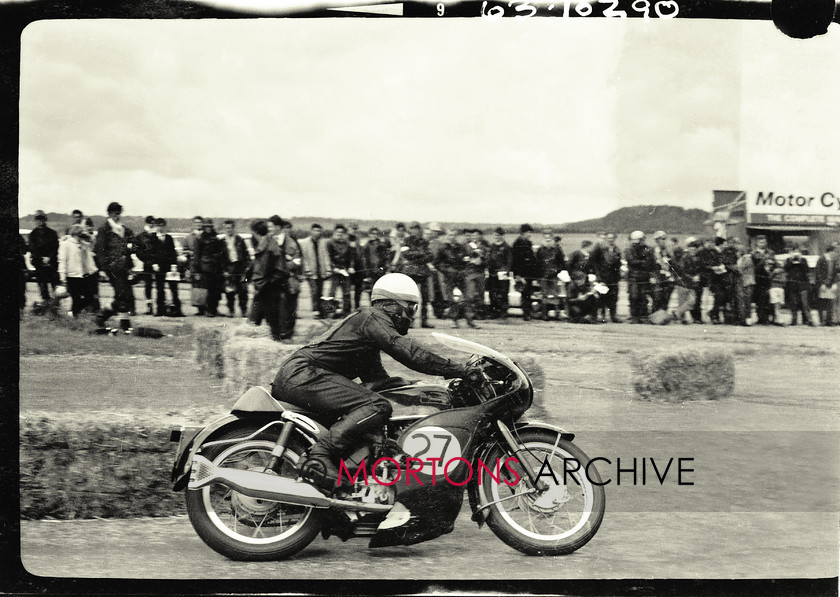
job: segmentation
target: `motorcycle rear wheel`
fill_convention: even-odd
[[[540,429],[526,429],[519,432],[520,441],[528,450],[529,457],[520,458],[521,466],[528,466],[549,486],[547,491],[539,493],[526,493],[529,488],[524,480],[513,477],[496,482],[486,469],[482,473],[482,491],[489,502],[507,498],[489,507],[488,526],[504,543],[528,555],[566,555],[579,549],[594,537],[603,519],[605,508],[605,493],[595,466],[588,467],[590,459],[584,452],[570,441],[558,438],[558,433]],[[507,456],[497,447],[490,455],[493,464],[499,457],[503,463]],[[574,464],[564,465],[564,459],[579,463],[579,470],[573,472]],[[569,469],[564,481],[564,467]]]
[[[199,490],[186,490],[186,505],[189,518],[196,532],[206,544],[219,553],[233,560],[250,561],[280,560],[289,557],[305,548],[318,534],[321,528],[324,512],[316,508],[286,504],[244,496],[221,484],[212,484]],[[215,465],[261,471],[267,464],[276,441],[276,435],[262,434],[247,441],[208,448],[201,453]],[[291,478],[298,478],[294,466],[305,451],[297,441],[290,441],[284,454],[279,474]],[[213,439],[231,439],[248,435],[240,429]]]

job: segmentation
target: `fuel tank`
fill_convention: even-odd
[[[402,405],[407,406],[427,406],[439,409],[446,409],[450,408],[448,388],[445,385],[430,383],[420,381],[418,382],[411,382],[401,386],[393,387],[378,391],[381,395]]]

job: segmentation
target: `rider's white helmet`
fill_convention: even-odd
[[[371,302],[384,299],[398,300],[419,303],[421,300],[420,290],[416,283],[407,275],[399,273],[389,273],[377,280],[372,289],[370,298]]]

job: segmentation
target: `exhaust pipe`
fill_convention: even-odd
[[[196,491],[213,483],[219,483],[248,497],[302,506],[371,512],[389,512],[394,505],[364,503],[330,498],[308,483],[274,475],[255,471],[214,466],[207,458],[196,454],[193,459],[190,479],[187,489]]]

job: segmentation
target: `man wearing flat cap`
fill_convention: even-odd
[[[29,248],[31,255],[31,260],[36,272],[36,278],[43,301],[49,301],[51,297],[51,289],[54,290],[58,282],[58,260],[59,240],[57,232],[47,226],[47,215],[41,210],[37,210],[35,214],[36,226],[29,235]]]
[[[540,268],[532,245],[531,236],[534,228],[528,223],[520,225],[519,236],[514,242],[512,248],[512,261],[511,266],[513,274],[521,288],[521,305],[524,321],[529,321],[531,317],[531,299],[534,281],[540,278]]]

